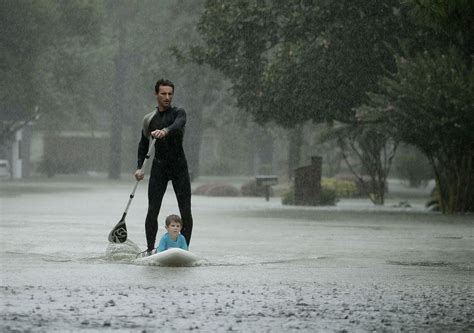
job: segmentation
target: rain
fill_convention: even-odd
[[[1,26],[0,141],[0,328],[1,332],[100,331],[226,331],[259,332],[434,331],[464,332],[474,330],[473,293],[474,130],[472,49],[474,32],[469,18],[474,6],[465,2],[439,3],[435,9],[418,1],[384,1],[369,3],[310,1],[173,1],[169,0],[25,1],[4,0],[0,5]],[[162,77],[174,83],[172,106],[186,110],[183,144],[191,186],[192,236],[189,249],[199,260],[185,267],[168,267],[136,259],[138,253],[147,249],[146,228],[150,176],[167,152],[158,142],[144,168],[144,181],[133,176],[141,168],[139,142],[142,137],[144,116],[162,105],[154,85]],[[165,217],[181,213],[175,191],[180,188],[169,180],[159,212],[156,245],[165,233]],[[122,217],[126,221],[127,241],[112,243],[107,237]],[[172,126],[164,131],[174,140]]]

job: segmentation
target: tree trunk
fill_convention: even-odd
[[[296,126],[290,130],[289,135],[288,166],[288,175],[290,180],[294,178],[294,170],[299,167],[301,159],[301,149],[303,141],[303,135],[301,126]]]
[[[257,174],[273,174],[273,163],[274,141],[271,133],[264,127],[257,125],[254,137],[256,144],[256,152],[258,164],[256,171]]]
[[[430,162],[434,170],[436,183],[439,193],[439,203],[441,212],[445,214],[461,214],[469,211],[471,205],[473,200],[474,190],[472,186],[473,182],[473,162],[474,156],[473,152],[467,152],[460,156],[456,155],[452,157],[444,156],[440,154],[434,157],[429,157]]]
[[[347,166],[358,181],[372,202],[376,205],[384,205],[386,186],[386,181],[399,143],[392,140],[381,129],[362,128],[353,127],[343,133],[339,133],[338,140],[338,144],[340,148]],[[360,172],[353,166],[346,153],[348,146],[361,163],[361,168]],[[369,179],[365,178],[365,180],[363,175],[367,175]]]
[[[119,25],[118,38],[119,47],[118,48],[118,52],[115,58],[115,70],[114,93],[114,100],[113,109],[111,113],[110,144],[110,149],[109,172],[108,177],[111,179],[119,179],[120,177],[122,164],[122,135],[124,119],[124,105],[125,101],[124,97],[125,91],[124,86],[126,75],[126,60],[124,48],[125,38],[125,30],[124,25]]]

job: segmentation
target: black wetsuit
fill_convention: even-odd
[[[158,224],[157,219],[168,183],[171,179],[176,196],[183,225],[182,234],[185,238],[189,247],[193,225],[193,221],[191,211],[191,187],[186,158],[184,153],[183,144],[184,131],[186,122],[186,114],[184,110],[178,108],[172,107],[162,112],[156,112],[148,126],[149,132],[159,129],[165,129],[169,132],[163,139],[156,139],[155,146],[155,151],[148,188],[148,199],[149,205],[145,225],[147,244],[147,249],[152,250],[155,246],[156,235],[158,230]],[[149,147],[149,138],[142,132],[142,136],[138,148],[138,168],[141,168]]]

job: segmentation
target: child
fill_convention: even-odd
[[[156,252],[160,252],[166,250],[170,248],[180,248],[188,251],[188,247],[184,236],[180,234],[181,228],[182,230],[183,224],[181,218],[177,215],[171,215],[166,218],[165,222],[165,226],[167,231],[162,237],[156,250]]]

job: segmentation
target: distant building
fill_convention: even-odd
[[[35,131],[31,154],[32,162],[36,167],[36,171],[51,177],[57,174],[76,174],[92,172],[106,172],[109,164],[110,136],[108,132],[100,131],[64,131]],[[131,171],[135,163],[129,160],[131,156],[135,157],[135,148],[132,154],[123,154],[124,166],[131,166],[127,169]]]
[[[14,179],[28,178],[31,173],[30,153],[31,145],[31,132],[32,122],[27,120],[27,114],[19,110],[8,109],[10,110],[1,110],[0,115],[0,120],[1,128],[3,132],[1,137],[0,146],[0,162],[1,168],[0,172],[3,177]]]

